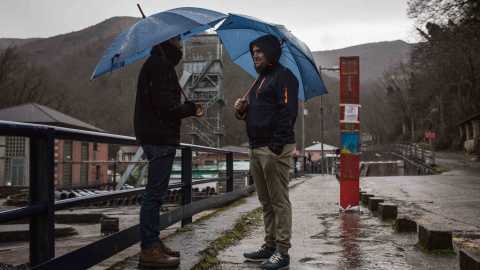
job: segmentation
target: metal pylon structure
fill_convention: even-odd
[[[201,102],[204,107],[204,113],[203,117],[194,117],[192,122],[188,129],[189,134],[193,136],[191,144],[204,145],[211,147],[220,148],[222,143],[222,138],[224,135],[223,126],[221,118],[222,108],[226,103],[221,91],[223,74],[222,53],[222,47],[218,35],[205,32],[184,41],[183,46],[184,53],[183,60],[184,71],[180,82],[190,100],[196,103]]]

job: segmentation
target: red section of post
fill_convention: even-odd
[[[359,210],[359,181],[360,170],[359,146],[359,135],[360,121],[359,113],[360,109],[359,94],[359,57],[340,57],[340,147],[340,204],[341,210]]]

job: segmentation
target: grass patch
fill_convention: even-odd
[[[449,172],[450,170],[446,168],[441,167],[437,165],[435,165],[432,167],[438,171],[443,172],[441,173],[445,172]]]
[[[194,229],[186,228],[179,228],[174,232],[179,233],[191,231]]]
[[[219,264],[221,262],[215,257],[218,255],[219,251],[223,250],[242,239],[251,231],[252,227],[260,225],[262,222],[262,208],[260,207],[252,211],[243,215],[239,218],[235,224],[233,229],[228,231],[224,232],[224,234],[215,240],[211,243],[209,248],[200,252],[201,258],[199,262],[191,269],[198,270],[208,269],[214,266]]]
[[[456,253],[452,249],[434,250],[429,250],[423,246],[422,247],[418,241],[414,246],[419,248],[422,252],[424,252],[432,254],[450,255],[455,255]]]

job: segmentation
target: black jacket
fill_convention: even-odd
[[[277,38],[272,36],[264,36],[251,43],[250,48],[253,44],[259,47],[266,56],[269,63],[266,68],[260,71],[260,76],[249,95],[249,103],[247,108],[246,125],[247,133],[249,140],[249,147],[254,148],[268,146],[271,151],[278,155],[282,153],[284,144],[295,143],[294,127],[298,112],[298,81],[292,72],[287,68],[278,63],[280,57],[281,51],[280,45]]]
[[[178,146],[180,143],[180,135],[181,119],[195,115],[196,109],[194,102],[185,102],[182,106],[181,101],[181,91],[178,84],[178,79],[174,67],[180,60],[182,55],[181,50],[177,48],[170,43],[166,42],[161,44],[166,57],[166,59],[155,46],[151,51],[151,55],[144,64],[140,72],[138,80],[134,117],[134,123],[136,139],[139,144],[168,145]]]

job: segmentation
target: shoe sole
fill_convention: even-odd
[[[169,265],[158,265],[152,264],[138,263],[138,265],[137,265],[139,269],[164,269],[177,268],[180,264],[181,263]]]
[[[290,269],[290,267],[288,266],[285,267],[277,269],[279,270],[283,270]],[[266,269],[261,266],[260,267],[262,269]]]
[[[244,257],[247,261],[256,262],[263,262],[269,259],[270,258],[260,259],[253,259],[245,257]]]

